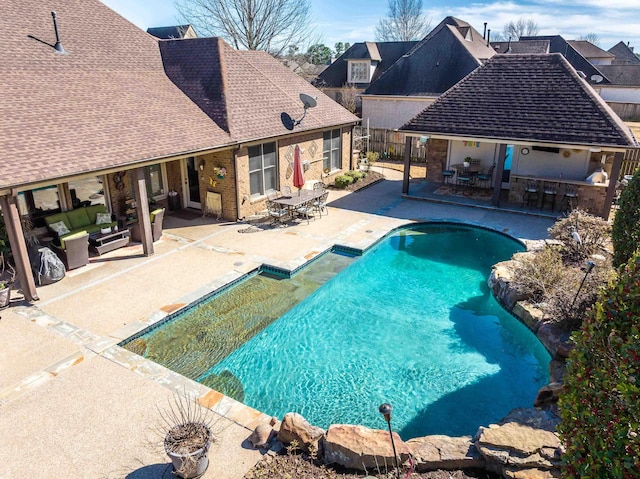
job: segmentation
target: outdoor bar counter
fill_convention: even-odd
[[[540,208],[546,208],[551,209],[553,205],[556,211],[566,207],[568,202],[565,194],[568,188],[574,187],[577,193],[577,198],[573,201],[571,206],[580,208],[594,214],[599,214],[603,210],[607,189],[609,182],[601,183],[592,183],[581,180],[541,177],[539,176],[511,174],[510,181],[509,202],[516,204],[523,203],[523,197],[528,180],[534,180],[538,182],[538,200],[536,206]],[[555,198],[543,198],[544,184],[545,182],[557,185]]]

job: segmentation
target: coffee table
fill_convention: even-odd
[[[130,231],[127,229],[119,229],[118,231],[107,233],[98,232],[89,234],[89,247],[92,252],[99,255],[126,246],[129,242]]]

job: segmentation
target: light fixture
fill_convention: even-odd
[[[397,455],[393,435],[391,425],[390,423],[391,419],[391,415],[392,407],[390,403],[384,403],[379,406],[379,411],[383,416],[388,425],[389,432],[394,456],[394,460],[397,478],[400,479],[400,468],[399,470]]]
[[[204,169],[205,164],[205,160],[203,159],[202,158],[199,162],[199,167],[200,171],[203,171]]]
[[[594,148],[589,148],[589,152],[593,153],[597,153],[602,151],[601,148],[593,147]]]
[[[574,305],[581,290],[586,280],[588,275],[589,275],[596,265],[595,262],[591,261],[587,261],[587,265],[584,277],[583,278],[574,298],[571,306],[571,310],[573,310]]]
[[[291,130],[300,124],[305,117],[308,109],[317,106],[317,97],[313,97],[302,92],[299,96],[303,104],[304,111],[302,116],[299,120],[294,120],[288,113],[284,112],[281,113],[281,120],[286,129]]]

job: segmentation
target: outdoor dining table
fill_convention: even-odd
[[[302,189],[297,192],[293,192],[291,195],[281,196],[273,200],[273,202],[285,208],[295,209],[303,204],[317,199],[321,197],[325,192],[322,190],[308,190]]]
[[[472,174],[478,174],[482,169],[481,165],[477,164],[471,164],[468,168],[469,173]],[[458,172],[463,172],[465,169],[464,164],[460,163],[461,164],[454,164],[450,165],[451,169],[455,169]]]

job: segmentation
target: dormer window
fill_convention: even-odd
[[[369,83],[370,80],[369,75],[369,66],[370,62],[366,61],[354,61],[349,63],[349,83]]]

